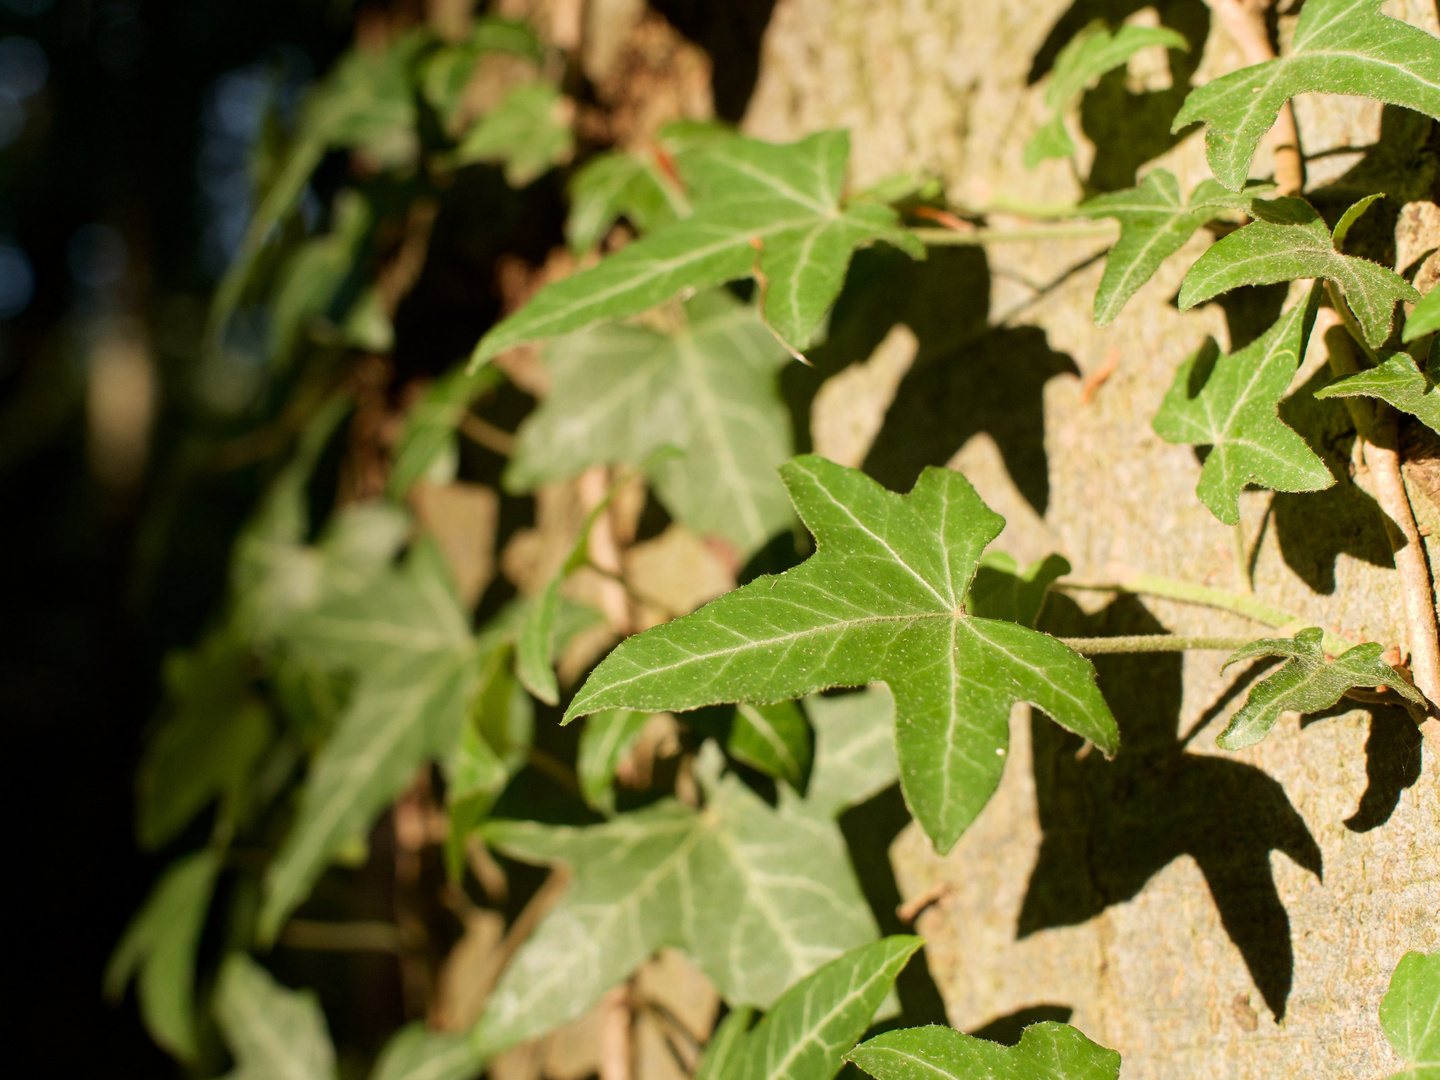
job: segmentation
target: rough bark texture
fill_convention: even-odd
[[[1096,665],[1122,726],[1122,755],[1106,764],[1043,719],[1016,713],[1012,759],[1000,792],[958,847],[941,859],[912,825],[891,848],[902,898],[949,886],[917,921],[952,1024],[968,1031],[1026,1009],[1034,1019],[1064,1017],[1125,1056],[1124,1078],[1377,1077],[1396,1067],[1375,1012],[1399,956],[1440,942],[1440,774],[1408,717],[1379,707],[1283,723],[1264,744],[1237,755],[1219,752],[1212,741],[1258,672],[1219,672],[1220,655],[1176,657],[1101,658]],[[1243,588],[1233,535],[1196,500],[1197,454],[1159,441],[1149,424],[1178,364],[1211,333],[1227,348],[1252,340],[1278,312],[1285,290],[1252,290],[1181,316],[1172,303],[1185,269],[1212,239],[1203,230],[1107,328],[1095,328],[1090,309],[1101,271],[1097,241],[992,245],[985,251],[939,251],[917,268],[873,253],[855,271],[891,277],[895,292],[883,303],[841,305],[815,371],[792,375],[791,396],[806,400],[822,378],[866,357],[898,321],[914,330],[919,349],[865,465],[890,486],[905,489],[923,464],[951,462],[1010,523],[998,545],[1025,561],[1059,550],[1083,581],[1113,580],[1115,565],[1229,589]],[[744,124],[760,136],[785,140],[822,127],[852,128],[856,185],[912,167],[940,174],[954,203],[982,209],[998,201],[1071,202],[1084,190],[1064,161],[1025,171],[1021,148],[1043,120],[1041,76],[1060,45],[1093,17],[1159,19],[1189,35],[1196,48],[1173,66],[1144,55],[1088,92],[1072,123],[1088,137],[1078,172],[1097,190],[1129,186],[1137,168],[1162,163],[1188,188],[1207,174],[1199,132],[1175,141],[1167,127],[1188,86],[1239,67],[1239,53],[1198,0],[1159,3],[1047,0],[779,0],[765,38],[760,78]],[[1240,502],[1258,596],[1350,637],[1403,644],[1405,621],[1383,526],[1362,473],[1351,479],[1353,430],[1342,406],[1314,400],[1305,389],[1327,358],[1316,340],[1282,412],[1332,465],[1338,485],[1316,496],[1247,492]],[[1369,191],[1364,151],[1385,124],[1388,143],[1411,158],[1361,243],[1377,258],[1394,261],[1394,222],[1403,202],[1435,199],[1431,127],[1364,101],[1323,97],[1296,103],[1310,191],[1323,209]],[[1045,619],[1054,631],[1254,634],[1254,624],[1215,611],[1095,594],[1053,597]],[[1407,0],[1385,10],[1437,33],[1433,0]],[[1082,376],[1114,367],[1106,380],[1082,393]],[[1262,150],[1254,174],[1272,170]],[[1280,17],[1282,45],[1294,21]]]

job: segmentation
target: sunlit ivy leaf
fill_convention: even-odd
[[[618,765],[634,745],[651,714],[624,709],[601,711],[588,717],[578,743],[576,772],[582,795],[590,806],[612,815],[616,806],[613,783]]]
[[[591,465],[625,463],[644,468],[669,513],[697,533],[725,537],[747,557],[794,520],[776,469],[792,452],[789,414],[779,395],[776,375],[786,356],[751,309],[721,290],[699,295],[685,303],[685,323],[668,334],[648,327],[608,324],[554,342],[546,355],[556,388],[521,426],[504,482],[511,491],[531,491],[542,484],[572,477]],[[657,453],[669,447],[680,453]]]
[[[416,1022],[404,1026],[392,1036],[381,1053],[371,1074],[371,1080],[472,1080],[482,1072],[485,1063],[473,1041],[466,1034],[446,1033],[431,1031],[422,1023]]]
[[[138,975],[138,995],[141,1018],[156,1043],[183,1061],[193,1062],[197,1055],[194,1007],[196,953],[220,867],[220,857],[210,849],[178,859],[165,871],[127,930],[105,970],[104,985],[106,997],[118,1001],[130,980]]]
[[[803,520],[816,536],[817,553],[799,567],[776,577],[763,577],[686,617],[629,638],[598,666],[567,709],[566,720],[608,707],[681,710],[730,701],[768,702],[794,698],[823,688],[886,681],[895,695],[901,783],[910,807],[940,852],[949,850],[998,785],[1008,747],[1008,715],[1015,701],[1032,703],[1109,754],[1119,743],[1115,721],[1096,687],[1091,664],[1053,638],[1013,623],[971,616],[962,604],[983,549],[1003,529],[1003,519],[988,509],[961,474],[927,467],[908,496],[892,494],[864,474],[809,454],[782,467],[782,475]]]
[[[1339,657],[1327,662],[1322,648],[1323,630],[1308,627],[1295,635],[1294,639],[1259,639],[1229,656],[1224,667],[1246,660],[1275,656],[1287,658],[1281,668],[1251,689],[1244,706],[1235,713],[1226,729],[1215,740],[1222,749],[1236,750],[1261,742],[1285,710],[1313,714],[1336,704],[1347,691],[1356,687],[1368,688],[1389,687],[1406,700],[1419,704],[1425,699],[1388,664],[1382,660],[1383,646],[1371,641],[1350,648]]]
[[[420,81],[421,92],[427,103],[434,109],[448,129],[452,130],[464,91],[474,74],[477,62],[488,52],[505,52],[539,64],[544,58],[544,46],[531,28],[523,22],[485,16],[476,19],[469,35],[463,42],[442,46],[426,59]]]
[[[222,966],[214,998],[214,1013],[237,1065],[225,1080],[333,1080],[337,1075],[335,1055],[319,1002],[312,990],[292,991],[279,984],[264,968],[242,953],[231,954]]]
[[[1166,170],[1157,168],[1149,173],[1138,187],[1092,198],[1076,208],[1079,215],[1094,218],[1113,217],[1121,226],[1120,237],[1107,255],[1106,268],[1095,298],[1094,317],[1097,326],[1110,324],[1140,287],[1152,277],[1164,260],[1181,248],[1198,228],[1212,220],[1239,210],[1248,210],[1256,192],[1265,188],[1254,185],[1242,194],[1231,193],[1211,179],[1198,185],[1187,200],[1182,200],[1176,178]]]
[[[535,81],[515,88],[462,138],[454,154],[456,163],[488,162],[503,164],[507,183],[514,188],[524,187],[556,165],[569,161],[574,149],[574,138],[570,125],[570,106],[555,87],[544,81]]]
[[[1440,289],[1433,289],[1421,299],[1407,319],[1403,334],[1403,341],[1408,344],[1427,334],[1440,330]]]
[[[736,759],[778,779],[783,779],[797,790],[802,790],[812,755],[810,728],[802,712],[793,702],[783,701],[769,705],[754,705],[742,704],[737,707],[727,744],[727,751]]]
[[[792,983],[845,950],[875,939],[878,932],[857,884],[842,837],[833,820],[805,811],[801,800],[782,787],[778,808],[769,807],[733,775],[717,779],[719,752],[708,742],[697,770],[707,796],[703,812],[670,799],[590,827],[547,826],[529,822],[491,822],[484,835],[504,853],[521,861],[568,864],[575,874],[569,889],[502,976],[474,1036],[488,1054],[538,1035],[578,1015],[658,948],[671,944],[688,952],[728,1002],[768,1006]]]
[[[401,499],[445,451],[454,445],[458,426],[473,402],[503,381],[503,373],[494,367],[469,373],[461,364],[433,383],[409,410],[396,447],[395,456],[387,483],[387,491],[392,498]]]
[[[1392,1076],[1389,1080],[1440,1080],[1440,952],[1425,954],[1413,950],[1402,957],[1392,976],[1389,989],[1381,1003],[1379,1011],[1381,1025],[1392,1047],[1409,1068]]]
[[[397,796],[424,761],[445,757],[459,741],[476,677],[475,647],[464,615],[445,577],[440,557],[421,542],[403,570],[390,572],[357,596],[339,598],[297,619],[288,636],[295,646],[332,665],[355,671],[359,678],[348,708],[314,761],[294,823],[267,873],[258,933],[262,941],[272,940],[286,916],[304,897],[337,850],[365,835],[377,814]]]
[[[1318,289],[1312,288],[1306,300],[1291,306],[1264,335],[1235,354],[1221,356],[1212,338],[1182,364],[1151,425],[1166,442],[1210,446],[1196,491],[1199,498],[1219,520],[1231,525],[1239,521],[1238,496],[1247,484],[1255,483],[1279,491],[1318,491],[1334,485],[1334,476],[1302,437],[1278,418],[1278,403],[1302,359],[1318,302]]]
[[[1422,371],[1414,357],[1403,351],[1377,350],[1381,361],[1378,366],[1340,379],[1316,392],[1316,398],[1344,397],[1360,395],[1377,398],[1404,412],[1412,414],[1434,430],[1440,431],[1440,393],[1436,393],[1436,378],[1440,371],[1440,356],[1433,347]]]
[[[643,234],[691,213],[689,202],[674,181],[657,164],[652,155],[615,151],[597,155],[575,174],[569,185],[570,211],[566,221],[565,233],[572,250],[579,254],[589,250],[602,240],[619,218],[625,217]]]
[[[1068,157],[1074,153],[1075,147],[1064,125],[1064,113],[1089,83],[1110,71],[1125,64],[1133,54],[1147,47],[1158,45],[1189,52],[1189,41],[1172,29],[1125,25],[1112,34],[1102,20],[1096,20],[1073,37],[1057,55],[1045,94],[1045,103],[1052,117],[1025,147],[1025,166],[1032,169],[1044,159]]]
[[[1256,201],[1251,205],[1257,220],[1233,232],[1210,247],[1192,267],[1183,282],[1178,299],[1180,310],[1187,310],[1219,294],[1244,285],[1268,284],[1306,278],[1329,278],[1341,287],[1372,348],[1378,348],[1389,335],[1396,302],[1419,300],[1419,293],[1394,272],[1367,259],[1341,254],[1320,215],[1306,201],[1289,197]]]
[[[1303,93],[1349,94],[1373,98],[1440,118],[1440,41],[1418,28],[1380,14],[1381,0],[1308,0],[1302,9],[1287,56],[1239,70],[1191,90],[1172,126],[1174,132],[1198,121],[1207,123],[1206,148],[1211,169],[1222,184],[1234,192],[1243,188],[1257,144],[1273,125],[1286,99]]]
[[[787,989],[755,1028],[739,1034],[727,1032],[727,1044],[715,1052],[705,1071],[706,1080],[832,1080],[844,1063],[844,1055],[866,1031],[900,971],[923,942],[913,936],[893,936],[846,952]]]
[[[1061,556],[1053,554],[1034,562],[1022,570],[1012,557],[1002,552],[988,552],[980,558],[965,607],[972,615],[1015,622],[1023,626],[1034,627],[1051,584],[1072,570],[1069,562]]]
[[[981,1076],[1007,1080],[1117,1080],[1121,1061],[1120,1055],[1091,1041],[1076,1028],[1049,1020],[1026,1027],[1017,1046],[1008,1047],[936,1025],[886,1032],[856,1047],[846,1057],[877,1080],[978,1080]]]
[[[921,259],[925,248],[901,226],[894,210],[871,203],[842,204],[841,195],[850,143],[846,133],[821,132],[791,145],[776,145],[734,136],[682,156],[678,164],[695,206],[695,213],[629,245],[594,268],[545,287],[528,304],[489,331],[477,346],[473,362],[478,364],[521,342],[560,335],[601,321],[636,315],[686,290],[703,289],[754,276],[762,282],[763,314],[770,327],[795,349],[808,347],[841,287],[853,250],[882,239]]]

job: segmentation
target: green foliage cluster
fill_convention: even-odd
[[[1025,570],[987,548],[1005,525],[958,472],[928,468],[905,495],[816,455],[793,456],[795,437],[776,382],[783,367],[820,339],[856,249],[883,243],[920,260],[927,250],[906,222],[919,190],[908,181],[847,195],[848,135],[834,130],[776,146],[712,125],[673,125],[648,149],[598,152],[572,173],[566,239],[590,266],[547,286],[485,333],[468,358],[413,401],[396,440],[384,496],[312,519],[316,473],[355,404],[336,372],[350,349],[385,350],[394,333],[371,270],[381,208],[357,185],[334,197],[328,232],[296,239],[296,204],[324,154],[339,149],[420,189],[474,162],[497,164],[521,188],[577,153],[557,57],[525,26],[482,18],[462,43],[420,29],[346,56],[312,91],[297,131],[262,164],[256,217],[213,303],[208,347],[223,350],[237,310],[269,310],[271,361],[304,425],[234,549],[229,601],[204,641],[166,667],[167,709],[141,765],[139,838],[152,849],[194,839],[205,811],[211,836],[170,865],[118,948],[106,980],[112,995],[136,978],[145,1025],[176,1058],[195,1063],[218,1031],[240,1076],[329,1079],[339,1066],[316,998],[282,987],[258,962],[330,867],[363,864],[374,824],[425,769],[439,778],[450,889],[466,889],[467,854],[477,843],[515,863],[566,868],[569,887],[512,953],[471,1031],[399,1030],[374,1066],[377,1080],[472,1077],[496,1055],[580,1016],[663,946],[686,952],[730,1008],[697,1067],[703,1080],[831,1080],[847,1060],[878,1080],[1001,1076],[1024,1080],[1117,1077],[1120,1057],[1065,1024],[1036,1024],[1010,1049],[941,1027],[892,1030],[860,1043],[919,940],[882,936],[849,859],[837,815],[898,782],[907,807],[940,851],[951,848],[992,796],[1006,764],[1010,707],[1023,701],[1112,756],[1120,733],[1084,655],[1036,627],[1048,586],[1069,568],[1057,555]],[[1320,278],[1377,363],[1325,392],[1376,397],[1438,429],[1433,343],[1440,307],[1395,272],[1344,251],[1347,230],[1379,194],[1362,199],[1331,229],[1310,204],[1248,179],[1253,152],[1285,100],[1300,92],[1362,94],[1440,118],[1440,41],[1379,14],[1379,0],[1308,0],[1288,55],[1195,89],[1174,123],[1204,122],[1213,179],[1183,197],[1174,176],[1155,169],[1134,189],[1088,199],[1072,213],[1121,223],[1094,306],[1105,324],[1197,229],[1220,220],[1234,227],[1189,269],[1178,301],[1184,309],[1240,286]],[[555,666],[566,642],[599,619],[565,591],[590,565],[599,504],[543,589],[508,602],[478,628],[440,543],[417,525],[411,496],[455,477],[458,433],[473,402],[502,384],[497,356],[543,339],[552,391],[518,428],[502,481],[517,496],[604,466],[643,482],[665,515],[745,562],[802,523],[815,540],[810,558],[618,643],[565,702]],[[1210,447],[1197,494],[1220,520],[1233,523],[1246,485],[1309,493],[1334,483],[1320,457],[1278,415],[1324,297],[1317,279],[1257,341],[1224,356],[1211,341],[1182,366],[1153,423],[1164,440]],[[1263,740],[1282,709],[1321,710],[1358,686],[1424,700],[1368,643],[1328,660],[1315,627],[1245,646],[1230,661],[1283,656],[1219,739],[1230,750]],[[1045,100],[1053,115],[1027,151],[1031,162],[1074,153],[1065,112],[1086,85],[1146,46],[1189,47],[1174,31],[1093,25],[1060,53]],[[1436,957],[1402,960],[1380,1016],[1412,1078],[1436,1076]],[[657,713],[682,712],[683,777],[621,799],[615,779]],[[585,722],[570,779],[581,810],[515,795],[544,756],[533,745],[537,724]],[[501,51],[532,71],[480,116],[466,110],[464,90],[477,63]],[[218,893],[233,894],[219,962],[197,962]],[[622,219],[637,237],[602,257],[596,248]],[[1396,303],[1421,301],[1396,339]]]

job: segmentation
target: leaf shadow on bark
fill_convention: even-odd
[[[1229,758],[1188,753],[1177,732],[1182,696],[1182,660],[1178,654],[1101,656],[1094,659],[1100,685],[1120,725],[1121,749],[1112,763],[1093,753],[1077,757],[1083,743],[1036,712],[1032,721],[1037,799],[1043,839],[1019,918],[1018,937],[1089,920],[1112,905],[1133,899],[1153,876],[1180,856],[1191,856],[1205,878],[1224,929],[1239,950],[1255,984],[1277,1021],[1283,1018],[1292,984],[1294,963],[1288,916],[1278,893],[1268,856],[1276,849],[1320,878],[1323,860],[1317,843],[1280,784],[1261,770]],[[1164,632],[1165,628],[1134,598],[1121,598],[1089,617],[1065,597],[1052,595],[1041,622],[1053,634],[1089,636]]]
[[[1367,787],[1359,799],[1355,812],[1343,822],[1353,832],[1361,833],[1371,831],[1386,824],[1398,805],[1402,793],[1421,779],[1423,763],[1423,735],[1406,710],[1393,706],[1375,705],[1366,707],[1370,725],[1365,746]],[[1301,722],[1302,730],[1313,724],[1354,711],[1356,702],[1343,700],[1324,712],[1304,716]]]
[[[980,1038],[1006,1046],[1017,1046],[1027,1026],[1048,1021],[1067,1024],[1075,1011],[1069,1006],[1050,1004],[1041,1004],[1020,1009],[990,1021],[982,1027],[969,1032],[973,1037]]]

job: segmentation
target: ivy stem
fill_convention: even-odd
[[[1105,637],[1061,638],[1062,643],[1084,655],[1169,652],[1200,650],[1236,651],[1252,643],[1254,639],[1245,637],[1209,637],[1160,634]]]
[[[1113,238],[1117,227],[1109,220],[1095,223],[1069,223],[1061,225],[1006,229],[979,228],[964,231],[940,227],[911,227],[909,231],[928,246],[978,246],[994,243],[1075,239],[1090,239]]]

